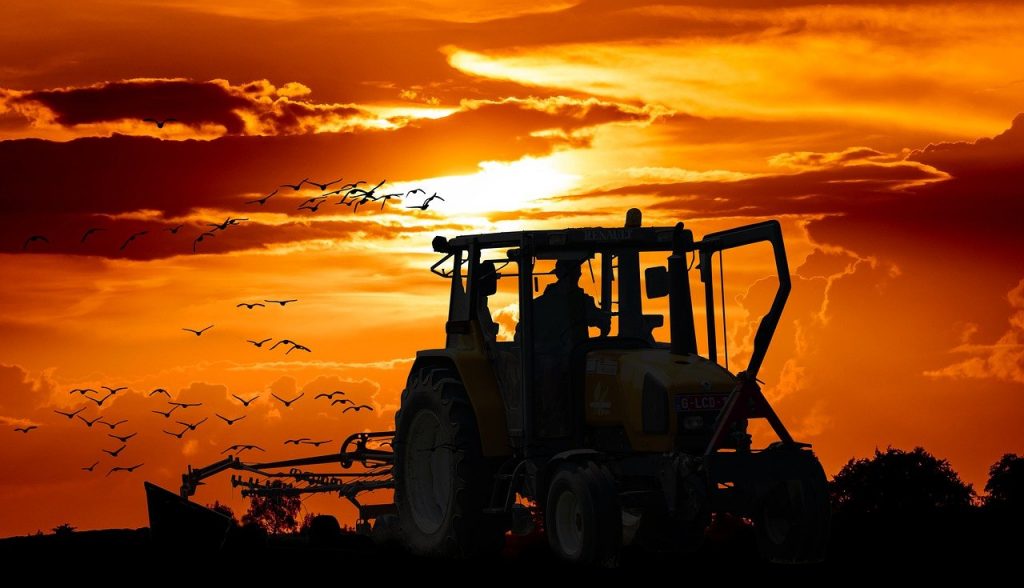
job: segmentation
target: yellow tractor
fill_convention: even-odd
[[[630,209],[624,227],[526,231],[434,238],[433,247],[442,257],[430,270],[451,282],[445,348],[418,352],[402,394],[394,431],[352,434],[336,453],[265,463],[243,463],[235,456],[183,474],[180,497],[147,483],[152,532],[156,540],[196,545],[196,528],[216,529],[205,544],[222,545],[229,521],[188,501],[205,478],[229,469],[262,476],[274,483],[231,477],[244,496],[293,495],[315,492],[334,492],[359,508],[359,529],[397,538],[416,554],[469,557],[498,552],[508,532],[526,534],[541,520],[552,551],[567,561],[591,565],[614,565],[622,548],[634,544],[659,550],[696,548],[715,516],[730,515],[752,521],[762,556],[776,562],[810,562],[822,559],[829,531],[830,515],[826,476],[808,444],[795,442],[761,393],[757,377],[792,286],[779,223],[770,221],[709,234],[697,241],[685,226],[642,227],[640,210]],[[725,251],[760,243],[771,247],[779,286],[755,333],[748,363],[738,374],[729,371],[722,255]],[[754,449],[748,421],[764,418],[779,440]],[[362,505],[358,495],[393,487],[394,503]],[[703,288],[703,325],[696,322],[691,290]],[[336,464],[346,471],[327,474],[301,470],[301,466]],[[714,265],[717,254],[721,308],[716,313]],[[589,291],[579,285],[585,270]],[[725,352],[719,357],[719,327]]]
[[[433,248],[444,256],[431,270],[452,282],[445,348],[418,352],[396,415],[393,471],[397,512],[403,541],[416,553],[470,556],[500,549],[506,531],[527,532],[539,512],[552,550],[567,561],[599,565],[614,564],[622,547],[634,542],[658,548],[696,546],[715,514],[728,513],[753,520],[763,556],[771,561],[804,562],[822,559],[830,522],[826,476],[808,445],[794,441],[761,393],[756,379],[791,288],[780,224],[770,221],[710,234],[697,242],[685,226],[642,227],[640,210],[631,209],[623,227],[510,232],[434,238]],[[779,290],[757,329],[748,366],[735,375],[719,362],[713,274],[714,256],[726,250],[763,242],[772,246]],[[746,425],[754,418],[765,418],[779,439],[767,447],[753,450]],[[704,286],[704,354],[699,354],[690,279]],[[585,267],[598,301],[577,284]],[[509,302],[494,318],[490,299]]]

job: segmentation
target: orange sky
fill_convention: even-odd
[[[728,1],[375,2],[373,6],[329,7],[311,0],[227,2],[98,0],[80,3],[14,0],[0,27],[0,535],[22,534],[68,522],[81,528],[145,525],[143,478],[175,489],[185,465],[212,463],[230,443],[258,443],[274,457],[314,453],[281,442],[300,435],[339,441],[351,431],[388,429],[414,351],[442,344],[446,283],[428,272],[434,234],[621,223],[626,208],[643,207],[647,225],[684,221],[699,234],[770,217],[782,220],[794,275],[794,292],[761,375],[769,397],[797,439],[813,442],[829,473],[878,447],[922,445],[951,464],[980,491],[988,468],[1003,452],[1024,452],[1024,193],[1024,9],[1015,3]],[[282,191],[262,207],[243,203],[303,177],[325,180],[388,180],[389,193],[422,187],[447,199],[426,212],[325,206],[315,213],[295,208],[316,191]],[[751,325],[771,296],[770,268],[754,255],[729,265],[730,350],[738,360],[749,348]],[[69,389],[105,385],[131,388],[85,414],[130,420],[115,432],[140,434],[116,460],[100,452],[120,445],[99,429],[52,413],[83,404]],[[249,415],[232,427],[211,420],[180,441],[159,431],[172,423],[149,412],[162,402],[143,395],[157,386],[206,405],[182,416]],[[376,407],[376,412],[342,415],[311,395],[340,388]],[[222,477],[200,490],[198,501],[245,504]],[[314,350],[283,355],[243,342],[267,337],[291,338]],[[249,221],[190,249],[201,229],[232,215]],[[279,297],[300,299],[286,308],[235,309],[237,302]],[[308,498],[306,511],[352,514],[338,499]],[[308,396],[288,409],[269,401],[270,393]],[[111,466],[142,463],[139,472],[104,477]],[[262,397],[245,410],[229,394]],[[217,325],[199,339],[179,329]],[[140,120],[176,117],[161,130]],[[26,436],[12,429],[27,423],[40,426]],[[107,229],[79,243],[90,225]],[[121,251],[128,234],[149,231]],[[33,233],[50,239],[22,247]],[[101,461],[92,475],[78,468]],[[176,236],[162,229],[185,224]]]

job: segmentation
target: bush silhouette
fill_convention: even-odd
[[[1006,514],[1013,514],[1019,516],[1024,514],[1024,457],[1013,454],[1004,454],[1001,459],[991,466],[989,473],[989,479],[985,486],[985,490],[988,495],[984,503],[986,508]]]
[[[302,505],[301,498],[297,496],[286,496],[279,494],[267,496],[255,496],[251,498],[249,509],[242,519],[242,523],[247,526],[253,524],[257,525],[270,534],[276,534],[294,532],[298,527],[297,516]],[[284,486],[279,482],[275,482],[270,486],[279,487]]]
[[[829,483],[834,513],[850,515],[875,514],[890,518],[899,518],[926,515],[942,512],[967,511],[972,505],[974,491],[971,485],[963,482],[946,460],[937,458],[920,447],[907,451],[889,447],[884,453],[876,449],[873,458],[851,459]]]

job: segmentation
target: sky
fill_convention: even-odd
[[[434,235],[577,226],[621,226],[626,208],[642,208],[645,226],[685,222],[697,235],[772,218],[783,223],[794,289],[760,376],[766,394],[796,439],[812,443],[828,474],[877,448],[922,446],[950,464],[980,492],[990,467],[1003,453],[1024,451],[1024,87],[1024,8],[1015,2],[615,1],[446,1],[343,3],[285,0],[260,2],[12,0],[0,25],[0,499],[0,535],[24,534],[69,523],[83,529],[146,525],[142,479],[175,489],[186,466],[213,463],[231,443],[259,444],[271,458],[317,453],[282,441],[303,436],[339,443],[349,432],[391,429],[400,392],[416,350],[443,346],[447,283],[429,272]],[[727,266],[730,359],[741,364],[774,287],[769,257],[752,255]],[[297,208],[319,190],[278,187],[303,180],[365,182],[391,194],[418,188],[445,198],[419,211],[420,195],[354,210],[329,201],[315,211]],[[224,477],[209,481],[195,498],[244,510],[245,503]],[[345,413],[314,395],[339,389],[375,410]],[[306,499],[303,510],[353,517],[351,508],[330,496]],[[164,418],[150,411],[168,406],[152,389],[165,388],[176,401],[204,403]],[[99,406],[70,389],[127,386]],[[89,419],[129,420],[114,430],[57,414],[84,406]],[[258,348],[245,340],[296,340],[311,351]],[[197,242],[197,236],[228,217],[249,219]],[[107,434],[139,433],[115,459],[102,452],[121,445]],[[288,306],[235,307],[267,299],[299,299]],[[177,440],[172,433],[205,416],[211,420]],[[247,418],[229,427],[213,414]],[[112,467],[139,464],[140,470],[107,474]],[[215,325],[200,338],[181,330]],[[271,398],[300,395],[290,408]],[[260,398],[246,408],[231,395]]]

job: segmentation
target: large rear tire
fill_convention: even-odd
[[[505,530],[497,517],[485,513],[492,492],[494,471],[490,461],[482,455],[477,424],[465,390],[456,373],[447,369],[431,369],[413,373],[403,394],[401,410],[396,414],[395,457],[395,496],[403,540],[415,554],[454,557],[469,557],[495,554],[503,548]]]
[[[831,518],[827,480],[819,461],[810,451],[779,448],[771,451],[773,470],[785,473],[781,478],[772,483],[759,500],[755,520],[755,526],[759,551],[766,560],[777,563],[810,563],[823,561],[828,540]]]
[[[560,465],[551,479],[545,509],[545,528],[552,551],[561,558],[572,563],[587,565],[612,566],[617,565],[622,537],[622,515],[613,479],[604,468],[593,463],[576,464],[571,462]]]

